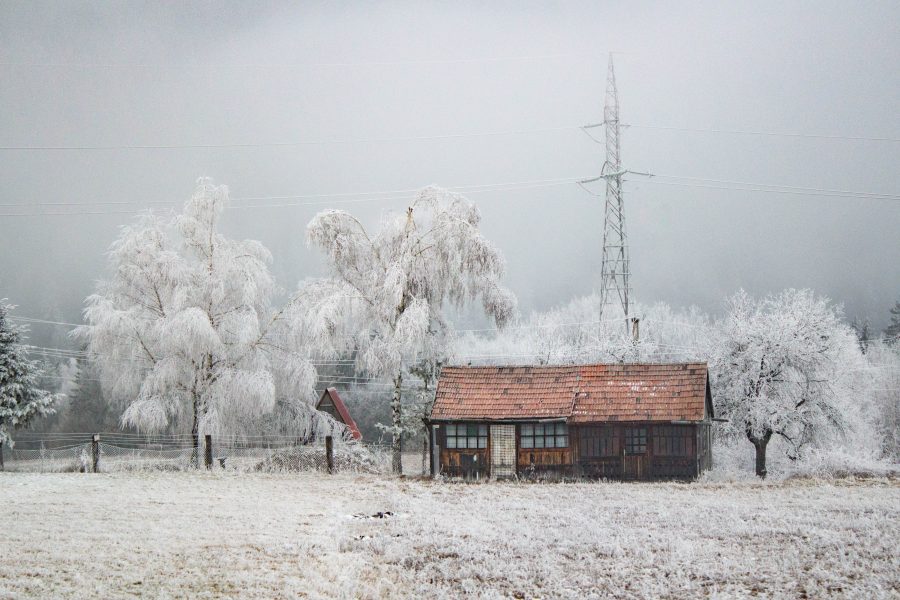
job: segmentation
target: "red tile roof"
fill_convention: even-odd
[[[563,418],[572,423],[623,421],[699,421],[712,416],[706,414],[707,368],[706,363],[672,364],[625,363],[563,366],[509,367],[444,367],[441,373],[431,418],[435,420],[510,420]]]

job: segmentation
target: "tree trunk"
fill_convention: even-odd
[[[198,398],[194,394],[193,401],[193,411],[192,436],[192,461],[195,467],[199,469],[199,457],[200,459],[199,450],[199,416],[198,412],[199,406]]]
[[[756,461],[756,465],[755,467],[756,475],[761,478],[765,478],[767,474],[766,463],[766,455],[767,445],[769,442],[773,433],[772,431],[767,430],[762,437],[756,437],[749,432],[747,433],[748,439],[755,445]]]
[[[0,440],[0,471],[4,471],[5,470],[3,453],[3,442],[4,441]]]
[[[402,474],[401,445],[402,436],[401,405],[401,395],[402,373],[398,373],[394,380],[394,389],[391,403],[392,423],[392,471],[396,474]]]

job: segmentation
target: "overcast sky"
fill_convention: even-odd
[[[187,199],[199,175],[228,185],[234,197],[295,196],[286,200],[242,200],[224,217],[227,234],[262,240],[275,255],[274,272],[284,288],[322,272],[321,258],[304,244],[305,225],[316,212],[331,205],[349,210],[373,226],[384,212],[405,209],[407,194],[309,199],[296,196],[403,190],[430,184],[457,186],[568,179],[599,174],[605,151],[576,127],[602,120],[607,57],[614,50],[623,122],[622,162],[632,170],[701,179],[637,178],[626,184],[625,196],[635,298],[720,312],[724,297],[743,287],[756,295],[789,287],[811,287],[845,304],[847,314],[884,326],[890,306],[900,297],[900,74],[900,3],[806,3],[575,3],[446,3],[436,4],[147,2],[81,3],[2,2],[0,8],[0,147],[66,146],[119,148],[66,150],[0,149],[0,295],[20,305],[19,315],[78,320],[83,299],[106,272],[104,252],[134,210]],[[501,248],[508,262],[507,282],[526,310],[549,308],[598,287],[604,200],[568,183],[471,193],[483,213],[483,232]],[[805,188],[886,194],[895,198],[836,197]],[[753,190],[797,185],[791,194],[741,190],[721,182],[750,182]],[[811,134],[840,138],[729,134],[720,130]],[[135,149],[124,146],[249,145],[249,147]],[[416,137],[514,132],[420,140]],[[83,214],[8,216],[34,212]],[[278,142],[339,142],[271,146]]]

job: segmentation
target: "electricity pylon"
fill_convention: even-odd
[[[605,130],[606,159],[603,165],[600,176],[582,181],[583,184],[605,179],[606,188],[601,271],[600,306],[600,316],[601,320],[605,307],[617,298],[622,307],[627,328],[631,332],[632,325],[629,320],[630,308],[630,273],[622,185],[624,175],[628,173],[645,175],[649,173],[637,173],[623,169],[621,164],[619,105],[612,53],[609,59],[603,123],[584,126],[585,133],[590,128],[603,126]]]

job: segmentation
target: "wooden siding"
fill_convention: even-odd
[[[517,471],[520,476],[527,477],[553,477],[569,475],[573,473],[572,448],[535,449],[525,449],[519,448],[517,455]]]
[[[574,477],[645,480],[692,479],[712,466],[710,423],[601,423],[568,427],[568,448],[523,448],[521,442],[521,423],[514,425],[516,432],[516,476],[528,478],[551,478]],[[440,473],[453,477],[482,478],[491,476],[491,439],[489,435],[485,448],[446,448],[446,424],[438,428]]]
[[[484,448],[449,448],[447,443],[448,431],[448,426],[458,426],[481,425],[487,428],[487,424],[466,422],[457,424],[442,424],[438,430],[438,437],[440,449],[439,460],[440,473],[450,477],[462,477],[468,479],[482,479],[490,476],[490,466],[491,442],[489,434]]]

